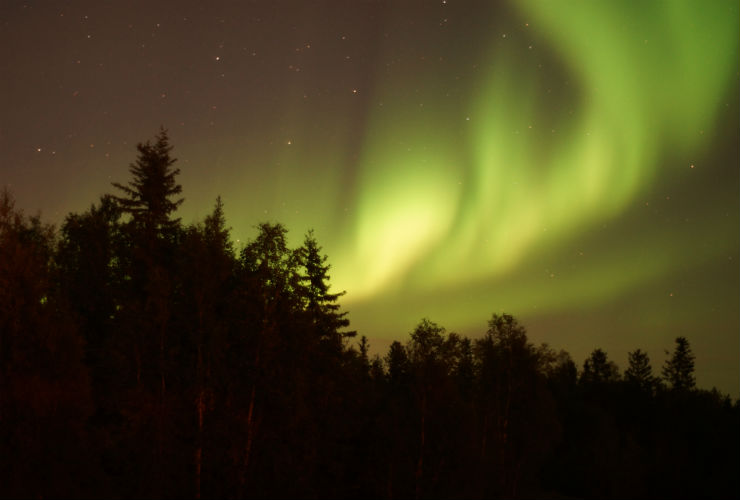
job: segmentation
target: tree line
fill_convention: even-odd
[[[311,231],[298,248],[289,248],[282,224],[261,223],[256,237],[237,250],[231,240],[220,198],[204,221],[186,226],[174,214],[183,200],[168,136],[163,129],[153,141],[140,144],[128,184],[114,183],[115,193],[103,196],[83,214],[70,213],[58,230],[19,211],[7,189],[0,195],[0,497],[56,497],[393,498],[738,497],[740,461],[739,405],[723,393],[695,388],[693,353],[688,340],[680,336],[658,376],[642,349],[631,351],[624,374],[602,349],[595,349],[579,368],[568,353],[530,343],[524,328],[513,316],[493,314],[480,338],[466,338],[423,318],[405,342],[394,341],[385,356],[369,356],[367,337],[356,335],[330,287],[329,263]]]

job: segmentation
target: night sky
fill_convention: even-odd
[[[0,3],[0,185],[8,185],[22,208],[58,225],[70,211],[83,212],[116,182],[127,182],[137,143],[154,137],[161,125],[169,130],[186,200],[178,213],[186,224],[203,219],[220,193],[234,240],[246,241],[261,221],[284,222],[295,246],[311,227],[330,260],[334,290],[348,290],[343,300],[354,329],[368,336],[374,351],[383,353],[392,339],[403,339],[423,316],[466,335],[480,336],[492,313],[510,312],[527,327],[531,341],[569,350],[578,365],[597,346],[624,370],[628,351],[641,348],[649,353],[657,373],[676,336],[687,336],[697,357],[697,383],[737,395],[740,390],[740,141],[737,1],[560,1],[476,2],[459,0],[375,2],[350,1],[170,2],[4,2]]]

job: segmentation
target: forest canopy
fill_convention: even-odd
[[[20,211],[7,188],[0,196],[0,497],[355,497],[400,498],[635,497],[716,498],[739,495],[740,406],[724,393],[695,387],[694,355],[687,337],[678,337],[663,367],[653,367],[647,353],[635,347],[624,371],[598,346],[581,365],[566,352],[530,342],[525,327],[509,314],[493,314],[475,339],[460,335],[424,318],[383,355],[370,356],[368,338],[350,329],[349,316],[338,303],[344,292],[331,291],[329,259],[310,230],[299,247],[289,248],[286,228],[278,223],[259,223],[256,237],[237,248],[231,239],[220,197],[204,220],[189,225],[174,216],[183,199],[168,134],[162,129],[153,141],[139,144],[128,183],[117,183],[84,213],[70,213],[58,229]]]

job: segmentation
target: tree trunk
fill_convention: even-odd
[[[158,427],[157,431],[158,441],[158,459],[157,467],[159,475],[158,481],[161,494],[164,490],[164,435],[165,423],[166,403],[165,405],[166,391],[165,364],[165,331],[167,322],[165,318],[162,323],[160,329],[159,355],[160,375],[160,405],[158,419]]]
[[[255,412],[256,402],[257,374],[255,372],[255,379],[253,383],[250,395],[250,400],[248,408],[246,423],[247,433],[247,439],[244,451],[242,467],[240,478],[240,488],[243,490],[245,485],[249,466],[250,464],[251,452],[256,432]],[[260,360],[259,350],[255,357],[254,367],[258,367]],[[244,496],[244,492],[242,491],[240,496]]]
[[[427,402],[426,391],[424,391],[422,401],[420,441],[420,447],[419,456],[416,469],[415,478],[416,485],[415,486],[415,498],[418,499],[421,495],[421,486],[423,471],[423,460],[425,448],[425,437],[426,410]]]
[[[198,427],[196,443],[195,463],[196,467],[195,488],[195,498],[201,499],[201,481],[202,465],[203,443],[203,425],[205,406],[204,384],[202,382],[202,348],[198,344],[198,365],[197,369],[198,375],[198,390],[197,405]]]
[[[199,294],[196,299],[198,312],[197,358],[196,372],[197,396],[197,400],[196,407],[198,423],[196,441],[195,464],[195,498],[200,499],[201,495],[202,458],[203,454],[203,435],[205,404],[205,393],[203,353],[203,311],[202,298]]]

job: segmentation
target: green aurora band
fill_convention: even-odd
[[[524,265],[533,248],[562,241],[581,229],[618,216],[661,169],[674,169],[679,176],[689,172],[689,163],[657,164],[670,146],[673,159],[700,152],[711,134],[718,109],[731,84],[737,57],[738,27],[730,18],[727,2],[528,2],[522,4],[521,23],[535,26],[549,38],[541,41],[559,55],[578,90],[569,112],[547,109],[548,90],[534,70],[521,68],[521,43],[501,48],[506,34],[493,34],[490,62],[463,116],[434,104],[438,89],[433,87],[411,102],[395,81],[385,81],[376,91],[384,105],[371,114],[360,161],[359,190],[353,240],[334,257],[336,286],[350,290],[347,301],[366,299],[393,289],[422,290],[460,285],[475,279],[492,279]],[[609,274],[594,291],[592,268],[572,278],[566,293],[541,298],[540,307],[557,307],[563,301],[604,299],[625,288],[670,271],[677,263],[662,257],[635,270],[633,255],[625,254],[599,272]],[[420,75],[409,85],[424,89],[436,75]],[[419,102],[428,107],[422,114],[412,112]],[[462,130],[448,122],[456,120],[468,126]],[[524,294],[519,299],[528,303],[532,299]]]

